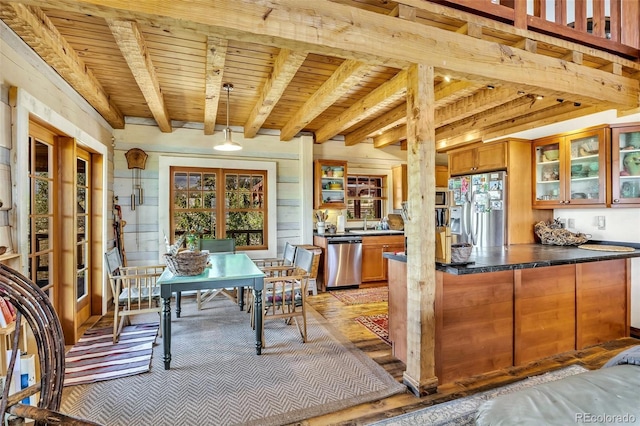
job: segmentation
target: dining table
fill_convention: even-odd
[[[185,291],[217,289],[236,287],[240,288],[249,287],[254,293],[253,302],[254,306],[252,313],[254,317],[257,356],[261,354],[262,346],[262,293],[265,275],[255,264],[246,253],[211,253],[208,258],[208,265],[200,275],[187,276],[174,275],[168,268],[164,270],[157,282],[160,288],[160,293],[163,303],[163,308],[161,317],[163,338],[163,358],[165,370],[169,370],[172,358],[171,351],[171,299],[174,292],[178,294]],[[239,291],[238,297],[242,297]]]

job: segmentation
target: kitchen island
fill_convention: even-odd
[[[467,265],[436,265],[435,327],[435,368],[439,384],[448,383],[461,378],[528,363],[549,356],[628,336],[630,327],[630,257],[640,257],[640,245],[624,243],[619,245],[632,246],[636,250],[629,252],[610,252],[586,250],[571,246],[549,246],[537,244],[526,244],[484,249],[475,248]],[[389,335],[395,356],[406,363],[406,309],[407,303],[406,256],[386,253],[385,258],[389,259]]]

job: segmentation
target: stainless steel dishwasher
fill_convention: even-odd
[[[326,282],[326,288],[346,286],[360,286],[362,274],[361,268],[362,262],[362,239],[358,236],[343,236],[341,237],[332,237],[327,239],[327,268],[328,276]]]

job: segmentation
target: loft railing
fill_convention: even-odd
[[[430,0],[435,2],[512,24],[516,28],[532,30],[609,51],[629,58],[638,59],[640,50],[640,2],[635,0]]]

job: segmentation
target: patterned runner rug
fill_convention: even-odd
[[[389,330],[388,321],[388,314],[378,314],[380,315],[366,316],[360,316],[353,319],[360,323],[375,334],[378,337],[386,343],[391,346],[392,344],[389,339],[389,335],[388,330]]]
[[[347,305],[353,305],[369,303],[388,302],[388,289],[387,285],[382,287],[377,287],[358,289],[351,289],[330,291],[331,294]]]
[[[442,426],[471,426],[475,424],[475,414],[479,406],[484,402],[493,398],[535,385],[552,381],[587,371],[588,370],[576,364],[562,369],[531,377],[508,385],[472,395],[464,398],[457,399],[381,421],[371,424],[375,426],[412,426],[419,425]]]
[[[406,391],[406,387],[398,382],[379,365],[333,329],[325,319],[308,306],[308,342],[303,344],[296,326],[280,320],[268,320],[265,325],[266,346],[259,357],[255,352],[255,332],[251,329],[248,314],[240,311],[233,302],[225,298],[215,298],[205,310],[197,311],[195,300],[182,298],[182,318],[172,320],[172,361],[170,370],[164,370],[161,344],[155,345],[150,372],[125,378],[65,388],[60,409],[63,413],[110,425],[227,425],[242,424],[266,426],[288,424]],[[140,316],[141,322],[150,317]]]
[[[113,328],[109,327],[87,330],[75,345],[65,354],[65,373],[64,386],[83,384],[135,375],[148,371],[150,367],[152,352],[152,347],[158,333],[158,323],[131,325],[124,327],[118,342],[113,344]]]

